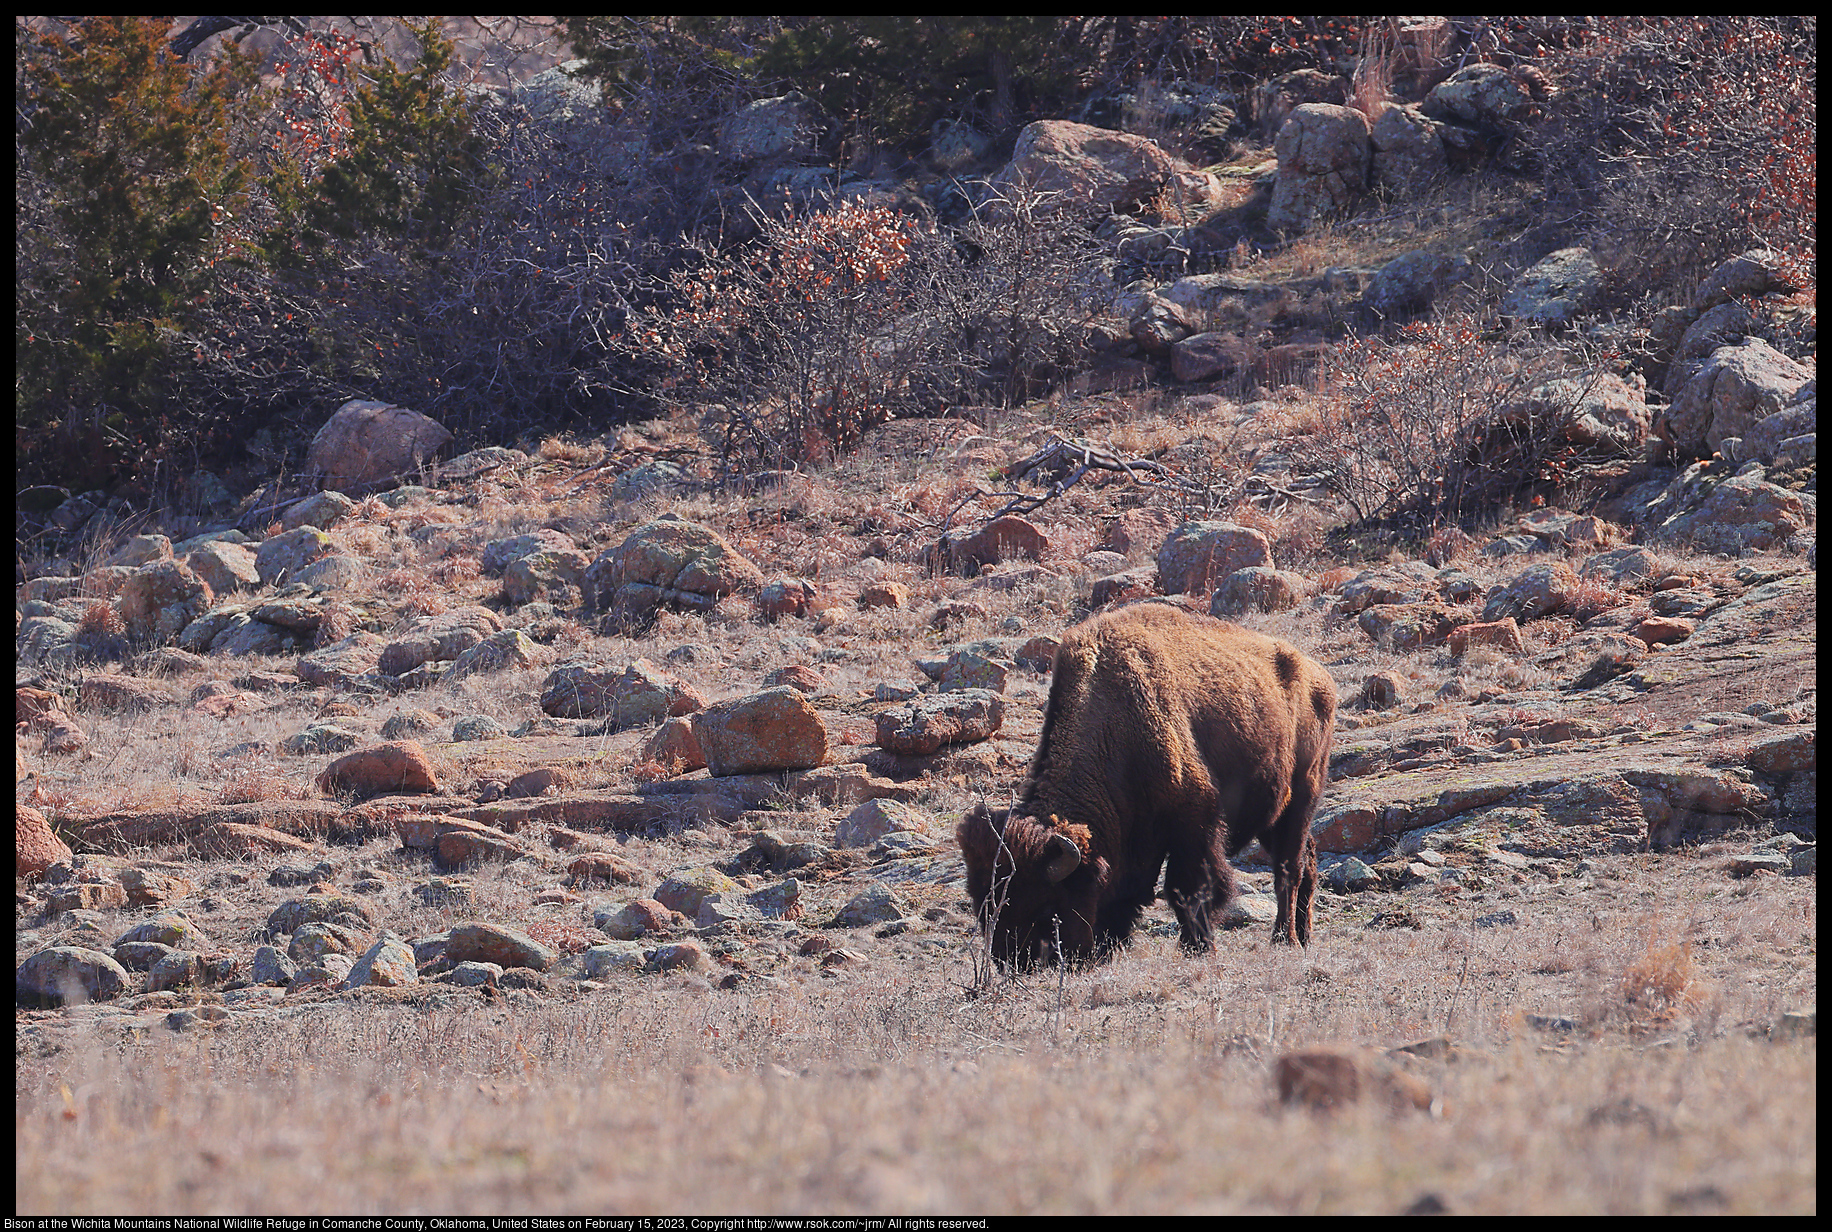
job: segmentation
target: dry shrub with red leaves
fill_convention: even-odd
[[[249,767],[232,771],[218,790],[217,802],[223,805],[257,803],[273,800],[301,800],[310,798],[311,793],[303,782],[298,781],[271,767]]]
[[[79,632],[86,634],[118,635],[125,632],[125,624],[115,606],[107,600],[95,600],[88,604],[79,625]]]

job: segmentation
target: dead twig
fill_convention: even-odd
[[[1093,470],[1124,474],[1135,482],[1186,496],[1212,497],[1209,487],[1174,474],[1168,467],[1147,459],[1124,457],[1111,448],[1086,441],[1053,436],[1043,447],[1028,457],[1004,469],[1001,478],[1017,481],[1033,475],[1048,481],[1047,490],[1035,495],[1014,491],[988,491],[979,487],[955,505],[935,529],[946,534],[961,510],[977,501],[1004,500],[984,521],[989,522],[1011,514],[1024,514],[1036,511],[1071,488]]]

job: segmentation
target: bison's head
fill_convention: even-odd
[[[1094,926],[1101,861],[1087,857],[1087,831],[1079,827],[1062,827],[1003,810],[990,811],[981,803],[962,822],[956,831],[966,865],[968,889],[979,922],[991,941],[993,957],[1004,967],[1023,970],[1055,958],[1082,962],[1096,957]]]

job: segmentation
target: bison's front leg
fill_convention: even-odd
[[[1166,896],[1180,923],[1180,944],[1189,952],[1206,952],[1213,949],[1213,915],[1226,907],[1237,892],[1234,871],[1222,852],[1218,840],[1171,851],[1166,872]]]

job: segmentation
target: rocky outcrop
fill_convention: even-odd
[[[1024,192],[1051,194],[1050,203],[1082,214],[1101,214],[1128,200],[1162,190],[1185,202],[1204,202],[1219,194],[1213,178],[1171,155],[1146,138],[1064,120],[1042,120],[1027,125],[1019,135],[1010,163],[992,179],[991,185],[997,195]]]
[[[1279,129],[1274,148],[1278,159],[1278,176],[1267,218],[1268,226],[1280,232],[1302,232],[1314,221],[1343,213],[1366,191],[1371,163],[1370,124],[1364,113],[1346,107],[1320,103],[1299,105]]]
[[[346,492],[368,492],[421,469],[455,439],[449,431],[435,421],[410,409],[383,402],[353,400],[338,408],[314,437],[307,454],[306,473],[322,485]]]
[[[606,610],[615,622],[632,627],[645,625],[663,607],[705,612],[726,595],[759,589],[763,583],[762,572],[718,533],[669,513],[638,529],[615,548],[601,554],[588,568],[584,580],[587,602]]]

